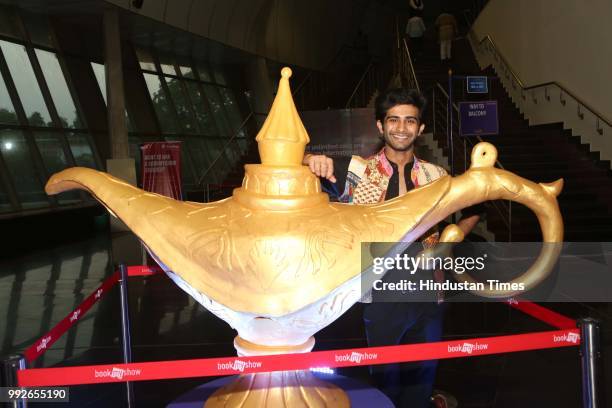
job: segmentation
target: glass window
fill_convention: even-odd
[[[46,15],[30,13],[21,11],[21,14],[29,36],[32,43],[44,46],[51,48],[55,48],[55,46],[49,21]]]
[[[24,136],[21,131],[8,129],[4,129],[0,131],[0,151],[8,168],[18,195],[19,200],[24,208],[32,208],[48,206],[49,202],[38,177],[32,165],[32,157]]]
[[[176,132],[176,128],[173,111],[172,113],[170,109],[171,109],[165,94],[161,86],[160,76],[143,72],[146,84],[157,116],[161,127],[164,133],[172,133]]]
[[[170,56],[159,56],[160,66],[162,70],[163,73],[166,74],[175,76],[178,74],[177,73],[174,67],[174,62],[172,57]]]
[[[4,189],[2,185],[2,183],[0,183],[0,212],[4,212],[11,211],[12,207],[9,198]]]
[[[237,139],[236,140],[240,150],[241,155],[244,156],[248,153],[249,145],[244,131],[245,130],[241,131]]]
[[[91,62],[92,69],[100,90],[106,106],[107,104],[106,85],[105,70],[105,66],[102,64]],[[125,111],[125,115],[127,126],[129,131],[135,131],[135,130],[129,116],[126,107]]]
[[[193,184],[197,182],[207,169],[211,162],[206,151],[205,141],[199,137],[188,137],[183,139],[183,148],[182,150],[189,153],[182,156],[191,158],[195,174],[195,180]],[[212,171],[208,174],[207,181],[212,182],[212,176],[213,172]]]
[[[103,98],[106,105],[107,105],[106,83],[105,72],[105,66],[102,64],[91,62],[91,66],[93,70],[94,74]]]
[[[49,174],[53,174],[71,166],[68,163],[58,135],[50,132],[35,132],[34,137],[39,151],[42,157],[45,167]]]
[[[14,9],[4,6],[0,6],[0,33],[17,39],[22,39],[23,37],[22,32],[20,28],[18,17],[14,10]]]
[[[238,130],[241,124],[242,119],[238,105],[236,99],[232,90],[228,88],[224,88],[218,87],[219,91],[226,113],[229,118],[231,126],[232,134]]]
[[[0,75],[0,123],[17,124],[17,117],[14,108],[4,81]]]
[[[51,118],[48,111],[24,46],[0,40],[0,46],[8,65],[13,80],[30,125],[33,126],[52,126]]]
[[[214,163],[213,167],[209,173],[209,176],[212,172],[216,178],[216,182],[219,183],[223,182],[226,176],[230,169],[228,165],[228,160],[226,154],[223,150],[223,140],[215,138],[205,138],[205,143],[206,147],[205,148],[210,161],[209,163]]]
[[[233,139],[229,145],[226,145],[228,141],[224,141],[223,146],[225,146],[225,153],[228,160],[228,166],[233,167],[240,161],[241,155],[239,146],[236,139]]]
[[[142,49],[137,49],[136,52],[139,63],[142,70],[153,71],[157,71],[156,67],[154,63],[152,55],[149,52]]]
[[[224,110],[222,106],[222,102],[216,86],[210,85],[204,85],[204,91],[207,98],[213,114],[215,121],[220,132],[219,136],[228,137],[230,136],[231,132]]]
[[[142,138],[138,135],[133,134],[129,134],[128,136],[129,150],[129,154],[132,159],[134,159],[135,163],[137,178],[137,185],[142,186],[141,161],[141,153],[140,146],[143,142]]]
[[[48,174],[51,175],[74,165],[68,162],[60,139],[62,136],[56,133],[48,132],[36,132],[34,135],[37,146]],[[77,191],[70,191],[57,195],[58,202],[62,204],[67,203],[80,202],[80,193]]]
[[[188,133],[198,133],[194,122],[192,108],[185,97],[182,84],[180,80],[168,77],[166,77],[166,82],[171,96],[178,115],[179,122],[182,126],[183,130]]]
[[[185,62],[183,63],[179,63],[179,69],[183,77],[188,78],[195,79],[195,74],[189,62]]]
[[[183,185],[195,185],[194,177],[192,167],[193,169],[193,164],[190,159],[195,156],[189,147],[190,145],[188,141],[193,138],[184,138],[170,137],[165,139],[168,141],[181,141],[181,146],[180,150],[181,154],[181,181]]]
[[[192,81],[186,81],[186,85],[195,110],[195,115],[200,128],[200,132],[206,135],[214,135],[218,133],[214,121],[208,108],[204,100],[198,84]]]
[[[216,83],[222,85],[227,85],[227,83],[225,75],[222,71],[220,67],[215,67],[213,68],[213,72],[214,78]]]
[[[98,168],[90,142],[90,138],[88,134],[70,132],[67,137],[71,152],[77,166],[86,167],[97,169]]]
[[[206,168],[208,164],[207,157],[203,156],[202,151],[203,146],[201,138],[197,137],[189,137],[187,138],[183,138],[182,151],[189,151],[190,155],[193,160],[194,167],[197,174],[201,175]]]
[[[209,71],[207,67],[202,63],[201,63],[197,65],[198,71],[198,73],[201,81],[209,82],[213,82]]]
[[[43,73],[61,122],[63,128],[83,128],[82,123],[79,117],[77,110],[60,65],[57,55],[54,53],[38,49],[35,50],[41,67],[44,67]]]

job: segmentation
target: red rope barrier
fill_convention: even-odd
[[[119,280],[119,272],[117,271],[108,278],[88,297],[73,311],[69,314],[38,340],[24,352],[25,357],[28,362],[32,362],[43,354],[66,332],[81,319],[90,308],[101,299],[101,297],[109,291]],[[162,272],[161,268],[145,266],[128,266],[128,276],[149,276]]]
[[[507,301],[510,306],[554,327],[561,329],[569,329],[577,327],[576,321],[572,319],[532,302],[512,299]]]
[[[28,362],[32,362],[39,357],[47,350],[67,331],[82,318],[83,315],[105,294],[119,281],[119,272],[117,271],[99,286],[100,287],[87,298],[73,311],[63,319],[46,334],[38,340],[24,352],[25,357]],[[519,301],[511,299],[507,302],[510,306],[527,314],[537,319],[560,329],[571,329],[576,327],[576,321],[553,311],[531,302],[525,301]],[[161,268],[157,267],[151,267],[144,265],[128,267],[128,276],[150,276],[163,272]]]
[[[302,370],[319,367],[343,367],[463,357],[467,357],[533,350],[576,346],[580,344],[579,329],[571,329],[523,334],[405,345],[324,351],[306,353],[243,357],[230,357],[123,364],[113,364],[57,368],[27,369],[18,372],[18,382],[21,387],[46,386],[62,386],[130,381],[158,380],[281,371]]]
[[[47,350],[67,331],[82,318],[84,314],[108,292],[119,280],[119,273],[117,271],[106,280],[89,296],[73,311],[52,328],[48,333],[43,336],[38,340],[24,352],[25,357],[28,362],[32,362]]]
[[[130,266],[126,269],[128,269],[128,276],[132,277],[133,276],[148,276],[157,274],[163,272],[161,268],[156,266],[137,265],[139,266]]]

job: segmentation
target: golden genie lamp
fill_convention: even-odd
[[[412,242],[449,215],[469,206],[489,200],[511,200],[525,205],[536,213],[545,242],[560,243],[563,238],[563,225],[556,198],[562,187],[562,180],[548,184],[538,184],[494,167],[498,153],[493,145],[481,142],[473,149],[470,169],[458,177],[446,176],[397,198],[378,204],[357,206],[329,202],[328,195],[322,192],[319,179],[301,164],[309,138],[292,100],[289,84],[291,69],[283,68],[276,98],[257,139],[262,164],[248,164],[242,186],[234,190],[232,197],[213,203],[182,202],[144,191],[102,172],[84,168],[70,168],[54,175],[46,185],[47,194],[55,194],[75,188],[87,190],[115,216],[122,220],[142,241],[169,276],[183,289],[214,314],[228,323],[239,333],[233,344],[241,356],[309,352],[314,346],[314,334],[338,318],[361,298],[361,242]],[[232,383],[216,391],[205,406],[267,406],[340,407],[349,405],[348,398],[342,390],[318,379],[306,371],[243,374]],[[549,273],[559,254],[559,246],[544,245],[534,264],[519,278],[527,290],[541,282]],[[458,227],[450,224],[442,233],[441,242],[456,242],[464,239]],[[493,297],[515,296],[517,291],[487,291],[478,294]],[[456,277],[465,280],[472,279],[464,274]]]

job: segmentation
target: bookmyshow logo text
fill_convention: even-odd
[[[580,338],[579,334],[572,332],[569,333],[561,335],[553,335],[553,342],[557,343],[560,342],[565,342],[574,344],[578,344]]]
[[[335,354],[335,362],[351,362],[359,364],[363,361],[369,361],[376,360],[378,357],[377,353],[370,353],[366,352],[362,353],[356,352],[350,352],[352,353],[340,354]]]
[[[112,369],[98,370],[94,370],[94,378],[104,378],[106,377],[121,380],[128,377],[136,377],[141,375],[141,369],[125,369],[116,367],[112,367]]]
[[[479,342],[472,343],[464,342],[463,344],[453,345],[454,346],[448,345],[448,353],[458,353],[471,354],[475,351],[483,351],[488,349],[488,343],[477,343]]]
[[[224,363],[217,363],[218,370],[232,370],[242,372],[246,369],[257,368],[262,368],[262,362],[254,361],[244,361],[236,359],[232,362]]]

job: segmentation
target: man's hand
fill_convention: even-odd
[[[467,236],[473,229],[479,221],[480,219],[480,215],[478,214],[473,214],[475,215],[470,215],[462,218],[462,219],[457,222],[457,226],[462,230],[465,236]]]
[[[335,179],[334,172],[333,159],[330,158],[324,155],[320,155],[306,154],[303,160],[303,164],[309,167],[312,172],[319,177],[325,178],[334,183],[336,182],[336,177]]]

